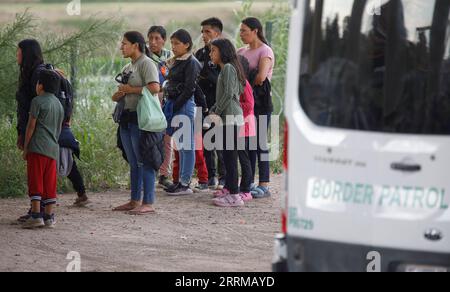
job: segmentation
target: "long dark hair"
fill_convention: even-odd
[[[188,31],[187,31],[183,29],[179,29],[171,35],[171,39],[176,39],[182,43],[185,44],[189,44],[188,50],[189,52],[191,51],[193,47],[193,43],[192,38]]]
[[[146,44],[145,38],[144,37],[140,32],[134,31],[129,31],[124,34],[124,38],[133,44],[138,44],[139,46],[139,51],[144,54],[150,57],[151,55],[150,51]]]
[[[238,76],[238,78],[243,87],[247,86],[246,85],[246,79],[243,68],[238,58],[236,50],[233,44],[227,39],[215,39],[211,44],[211,45],[216,47],[219,49],[220,53],[221,61],[225,64],[229,64],[233,65],[237,72]]]
[[[33,74],[34,70],[40,65],[44,63],[44,60],[41,47],[38,41],[34,39],[26,39],[19,42],[18,46],[21,50],[22,54],[22,61],[20,67],[19,86],[21,87],[29,83]]]
[[[242,23],[243,24],[249,27],[252,31],[254,30],[258,30],[257,35],[260,41],[261,41],[267,45],[270,46],[270,45],[266,38],[265,37],[263,27],[261,23],[258,19],[253,17],[250,17],[243,20]]]

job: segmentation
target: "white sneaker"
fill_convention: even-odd
[[[41,228],[45,227],[45,224],[43,218],[38,218],[36,219],[31,217],[25,221],[22,225],[22,228],[25,229],[34,229]]]
[[[56,225],[56,220],[54,216],[52,216],[52,218],[45,220],[44,219],[45,228],[52,229],[54,229]]]

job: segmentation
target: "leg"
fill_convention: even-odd
[[[54,207],[57,201],[57,163],[55,160],[47,158],[47,161],[44,176],[44,182],[45,180],[44,189],[44,200],[43,200],[45,208],[45,212],[44,217],[45,225],[50,228],[53,228],[55,223],[54,212]]]
[[[244,202],[242,198],[239,193],[239,189],[238,182],[239,184],[238,161],[237,140],[237,127],[224,127],[224,149],[223,154],[226,167],[227,174],[226,179],[226,185],[230,192],[230,194],[216,198],[212,201],[216,206],[223,207],[240,207],[244,206]],[[228,135],[225,133],[232,130],[236,134],[232,135]],[[227,132],[227,128],[229,129]]]
[[[165,155],[163,164],[160,169],[160,175],[166,177],[166,178],[170,177],[171,172],[171,168],[173,156],[172,137],[168,136],[170,135],[165,135],[164,138],[165,151]]]
[[[217,174],[216,171],[217,171],[216,166],[217,157],[216,156],[216,151],[214,150],[209,151],[204,148],[204,155],[207,167],[208,173],[208,179],[211,180],[215,179]],[[205,134],[212,129],[203,132]],[[214,143],[215,138],[212,142]]]
[[[180,179],[180,155],[179,151],[175,150],[174,154],[174,158],[175,158],[173,162],[173,182],[175,183],[179,183]]]
[[[209,176],[204,155],[203,148],[203,146],[201,150],[196,150],[195,152],[196,156],[196,160],[195,167],[197,170],[197,174],[199,181],[200,184],[208,184]],[[201,135],[198,135],[198,138],[196,142],[201,143],[202,146],[203,144],[203,140]]]
[[[236,135],[237,127],[229,126],[225,126],[224,129],[224,148],[223,155],[225,163],[227,175],[226,176],[226,185],[231,194],[236,195],[234,194],[239,194],[239,189],[238,185],[239,183],[238,160],[238,152],[236,148]],[[231,131],[234,131],[233,135]]]
[[[252,170],[249,156],[248,151],[244,150],[240,150],[239,152],[238,150],[239,161],[241,166],[242,176],[240,187],[240,192],[243,193],[249,193],[251,190]]]
[[[264,186],[267,187],[270,182],[270,169],[269,152],[268,141],[269,127],[271,118],[270,114],[266,116],[259,116],[258,119],[261,118],[258,128],[258,158],[259,178],[260,186]],[[265,129],[260,127],[261,124],[267,127]]]
[[[30,216],[23,221],[22,228],[27,229],[41,228],[45,226],[43,218],[43,214],[41,212],[41,204],[44,194],[44,176],[45,166],[44,157],[40,155],[32,153],[29,153],[27,157],[27,169],[28,181],[29,195],[31,202],[31,207]]]
[[[44,172],[45,166],[42,160],[42,156],[33,153],[29,153],[27,157],[27,165],[28,187],[29,195],[31,202],[32,206],[31,211],[31,215],[35,217],[42,217],[41,210],[41,202],[44,195]]]
[[[120,135],[125,152],[127,156],[130,167],[131,193],[131,198],[130,202],[124,205],[118,207],[113,210],[117,211],[127,211],[131,210],[140,205],[141,194],[142,186],[142,178],[138,164],[137,158],[133,144],[133,138],[132,123],[127,126],[120,126]]]
[[[181,113],[185,115],[189,118],[190,125],[183,125],[183,127],[189,127],[189,131],[185,131],[191,136],[187,137],[183,137],[183,141],[181,142],[180,157],[181,163],[182,163],[180,171],[180,183],[184,186],[189,186],[191,182],[194,171],[195,163],[195,146],[194,127],[195,109],[195,104],[193,98],[187,102],[184,108]]]

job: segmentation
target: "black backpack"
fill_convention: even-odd
[[[69,80],[54,68],[54,66],[50,64],[48,64],[44,67],[49,70],[52,70],[59,76],[60,80],[60,84],[59,89],[57,92],[56,97],[58,98],[62,105],[64,110],[64,123],[66,123],[70,121],[73,111],[74,99],[74,95],[73,88]]]

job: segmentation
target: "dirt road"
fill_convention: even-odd
[[[274,235],[280,230],[279,210],[283,176],[275,176],[272,187],[273,197],[248,203],[243,209],[221,209],[211,205],[211,194],[197,194],[188,197],[170,198],[158,192],[156,208],[158,214],[141,217],[112,212],[111,208],[126,201],[128,192],[111,192],[92,195],[92,204],[87,208],[74,208],[70,206],[74,199],[74,195],[60,195],[57,211],[58,226],[53,230],[23,230],[13,221],[26,210],[28,203],[27,199],[0,200],[0,271],[65,271],[70,261],[66,259],[69,252],[74,251],[81,255],[81,271],[186,271],[199,272],[214,271],[218,272],[245,271],[253,272],[270,271]]]

